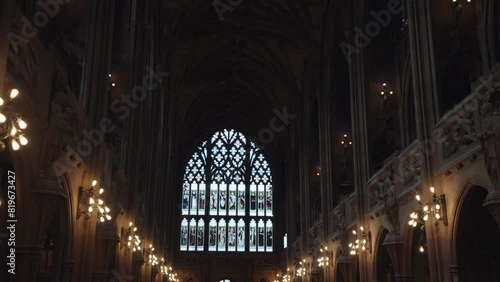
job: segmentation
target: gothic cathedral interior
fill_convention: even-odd
[[[0,0],[0,281],[11,282],[377,282],[500,282],[500,0]]]

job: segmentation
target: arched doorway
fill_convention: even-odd
[[[457,231],[456,247],[458,264],[460,267],[460,281],[499,281],[500,277],[500,240],[500,229],[486,208],[482,206],[488,192],[486,189],[476,186],[471,189],[464,200],[459,216]]]

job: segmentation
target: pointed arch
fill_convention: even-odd
[[[260,148],[253,140],[243,133],[234,129],[221,129],[201,141],[192,154],[185,167],[183,180],[181,205],[182,215],[180,226],[180,251],[253,252],[273,252],[273,240],[274,236],[273,219],[273,180],[270,165]]]

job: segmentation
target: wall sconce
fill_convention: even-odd
[[[382,110],[385,110],[385,102],[388,98],[389,95],[393,95],[394,93],[394,91],[390,90],[387,89],[387,83],[384,83],[382,84],[383,88],[381,92],[381,102]]]
[[[348,141],[347,134],[345,134],[343,135],[344,139],[344,140],[341,141],[341,144],[345,146],[343,147],[346,148],[349,146],[347,145],[352,145],[352,141]]]
[[[177,273],[170,273],[169,276],[169,281],[174,282],[178,282],[179,280],[177,277]]]
[[[307,266],[306,261],[304,258],[303,260],[299,262],[299,266],[296,271],[296,277],[301,277],[306,275],[307,273]]]
[[[447,219],[446,202],[445,195],[443,194],[439,196],[436,195],[434,187],[430,187],[430,191],[432,194],[432,203],[421,203],[421,195],[416,195],[416,199],[419,205],[418,209],[413,211],[410,215],[409,225],[415,227],[419,224],[424,225],[428,220],[430,216],[434,217],[435,221],[434,223],[437,227],[441,219],[446,227],[448,223]]]
[[[358,254],[360,248],[363,253],[367,252],[365,251],[367,250],[371,252],[371,233],[370,231],[366,232],[364,231],[364,227],[360,225],[360,229],[361,233],[359,238],[356,230],[351,231],[355,237],[355,239],[354,243],[349,243],[350,253],[351,255],[355,255]]]
[[[110,87],[115,87],[116,85],[116,83],[112,80],[112,76],[110,73],[108,76],[109,77],[109,81],[110,89],[112,88]]]
[[[287,273],[283,275],[282,281],[285,282],[291,282],[291,275],[294,273],[290,272],[290,268],[287,268],[286,272]]]
[[[97,217],[99,222],[104,222],[113,218],[109,214],[110,210],[105,204],[103,200],[102,201],[101,196],[104,192],[104,188],[100,188],[96,199],[93,198],[94,195],[95,185],[97,185],[97,181],[93,179],[91,188],[85,189],[82,187],[79,188],[79,205],[77,215],[77,219],[83,214],[86,220],[88,220],[93,211],[97,209]]]
[[[144,257],[146,257],[148,258],[148,262],[151,266],[155,266],[158,265],[158,260],[155,254],[154,253],[154,249],[155,249],[152,244],[150,244],[148,249],[144,249],[143,254],[144,252]]]
[[[320,248],[320,256],[318,259],[318,266],[324,268],[329,267],[330,265],[330,257],[332,257],[332,252],[330,251],[329,250],[327,246]]]
[[[24,146],[28,144],[28,140],[25,136],[24,130],[28,127],[27,123],[22,119],[20,115],[10,110],[10,107],[14,100],[19,94],[19,90],[15,88],[11,90],[9,97],[9,101],[5,102],[1,97],[0,100],[0,152],[3,152],[7,146],[3,140],[10,139],[10,143],[13,150],[15,151],[19,150],[21,146]]]
[[[280,282],[280,278],[281,276],[278,272],[276,275],[276,280],[275,278],[274,282]]]
[[[128,250],[129,249],[132,248],[134,252],[139,251],[141,250],[140,245],[141,241],[139,237],[136,233],[138,227],[134,227],[132,222],[130,222],[128,227],[126,230],[123,226],[122,229],[121,233],[122,243],[121,247],[126,246]],[[126,238],[126,242],[125,243],[124,238]]]
[[[167,276],[168,274],[168,268],[165,264],[165,260],[163,257],[161,260],[160,271],[161,275],[163,275]],[[172,270],[172,268],[169,269]]]

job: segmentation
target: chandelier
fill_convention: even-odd
[[[15,98],[19,95],[19,90],[14,88],[10,91],[9,99],[6,103],[1,97],[0,100],[0,152],[5,150],[6,145],[4,140],[9,140],[11,145],[12,150],[17,151],[23,146],[28,145],[28,140],[25,135],[24,131],[28,126],[26,122],[22,119],[20,115],[11,110],[11,107]]]

